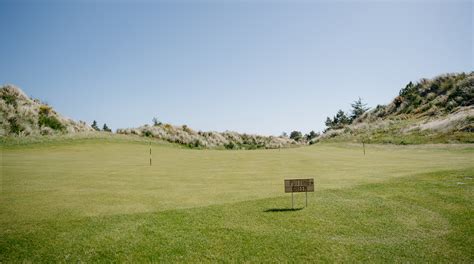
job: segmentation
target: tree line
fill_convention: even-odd
[[[326,122],[325,120],[326,129],[325,131],[332,129],[339,129],[344,127],[344,126],[352,124],[355,120],[361,116],[370,109],[365,102],[364,104],[362,100],[359,96],[358,100],[354,101],[351,105],[351,109],[349,113],[347,113],[340,109],[335,116],[331,117],[327,117]],[[298,142],[306,142],[311,144],[313,139],[317,138],[321,134],[312,131],[307,134],[303,135],[301,131],[295,131],[297,130],[291,132],[289,136],[286,132],[283,132],[281,136],[284,137],[288,137]]]
[[[91,125],[92,128],[96,131],[101,131],[101,130],[98,125],[96,120],[93,120],[92,124]],[[105,124],[107,123],[104,123],[102,129],[102,131],[107,132],[112,132],[112,130]]]
[[[358,118],[370,109],[362,100],[359,96],[358,100],[354,101],[351,105],[351,111],[347,114],[341,109],[337,112],[335,116],[331,117],[327,117],[325,123],[326,127],[326,131],[332,129],[339,129],[351,124]],[[281,136],[289,138],[294,140],[298,142],[304,142],[311,143],[313,139],[317,138],[321,134],[314,131],[304,134],[300,131],[294,130],[289,135],[284,131]],[[91,125],[94,130],[99,131],[111,132],[111,130],[104,122],[102,129],[100,129],[96,120],[94,120]],[[159,126],[163,123],[159,121],[157,117],[152,118],[153,126]]]
[[[339,129],[344,127],[344,126],[352,124],[355,120],[361,116],[370,109],[367,105],[368,104],[363,103],[361,98],[359,96],[359,99],[355,101],[351,104],[352,109],[351,109],[349,114],[347,114],[342,110],[341,109],[337,112],[335,116],[331,117],[327,117],[325,124],[327,128],[327,130],[334,129]]]

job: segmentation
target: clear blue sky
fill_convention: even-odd
[[[371,106],[388,103],[406,83],[448,72],[473,71],[473,2],[433,1],[402,1],[302,2],[244,1],[219,3],[215,1],[144,2],[80,1],[73,3],[27,1],[7,2],[0,2],[0,59],[0,82],[15,84],[31,96],[46,101],[66,116],[79,120],[105,122],[113,129],[148,124],[155,115],[162,121],[178,125],[185,124],[199,130],[234,131],[277,135],[284,131],[299,130],[305,132],[323,129],[326,116],[333,115],[338,109],[349,110],[351,102],[360,96]]]

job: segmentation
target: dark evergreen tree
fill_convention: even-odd
[[[332,119],[329,117],[328,116],[325,122],[326,127],[330,129],[332,129],[334,127],[334,123],[333,119]]]
[[[104,123],[103,127],[103,131],[107,132],[111,132],[111,129]]]
[[[341,110],[339,110],[336,115],[332,119],[329,117],[328,116],[325,123],[329,130],[330,129],[338,129],[343,127],[351,123],[351,119]]]
[[[337,128],[341,128],[346,125],[350,124],[351,122],[350,118],[343,112],[345,111],[339,110],[336,115],[334,119],[334,122],[337,127]]]
[[[353,102],[355,103],[351,104],[352,108],[351,115],[351,121],[353,121],[364,114],[369,109],[366,104],[363,103],[361,98],[359,96],[359,99]]]
[[[91,126],[94,130],[99,131],[100,131],[100,129],[97,124],[96,120],[94,120]]]
[[[310,131],[309,134],[306,134],[305,137],[307,141],[311,141],[310,140],[319,136],[319,134],[314,131]]]
[[[154,126],[158,126],[162,124],[163,123],[159,121],[157,117],[154,117],[152,120]]]

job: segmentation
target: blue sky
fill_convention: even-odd
[[[113,129],[149,124],[155,115],[162,121],[178,125],[184,124],[199,130],[233,131],[277,135],[284,131],[299,130],[305,132],[324,129],[324,119],[339,109],[348,110],[351,102],[360,97],[371,106],[388,103],[406,83],[448,72],[473,71],[473,1],[414,1],[357,1],[345,2],[225,1],[138,2],[86,1],[68,1],[0,2],[0,34],[0,82],[15,84],[31,96],[47,102],[63,114],[77,120],[105,122]]]

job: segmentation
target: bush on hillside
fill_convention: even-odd
[[[393,102],[396,109],[393,113],[397,114],[421,114],[430,110],[431,108],[424,105],[429,104],[437,105],[438,109],[446,113],[454,111],[458,107],[474,105],[474,72],[469,74],[464,73],[456,74],[445,74],[432,79],[423,79],[414,85],[411,81],[404,88],[400,90],[399,96]]]
[[[230,142],[224,145],[226,149],[235,149],[236,147],[236,145],[232,142]]]
[[[40,128],[43,127],[48,127],[54,130],[61,131],[65,130],[65,126],[54,116],[50,116],[43,114],[40,113],[39,117],[38,118],[38,124]]]
[[[450,74],[441,75],[431,79],[422,79],[416,83],[410,82],[401,89],[398,96],[388,105],[378,105],[375,109],[365,112],[349,125],[343,126],[338,121],[337,115],[333,118],[326,118],[326,125],[328,129],[317,140],[341,141],[357,139],[358,135],[366,134],[374,138],[374,142],[383,143],[409,144],[425,142],[436,142],[440,143],[455,142],[472,142],[471,130],[474,126],[470,120],[474,113],[474,72],[470,73]],[[466,121],[460,122],[458,118],[467,117]]]
[[[142,134],[143,136],[148,137],[152,137],[153,135],[153,133],[149,130],[144,130]]]
[[[46,105],[41,105],[39,108],[39,115],[46,115],[46,116],[50,114],[52,108],[50,106]]]
[[[300,142],[303,138],[303,136],[301,132],[299,131],[292,131],[290,134],[290,139],[292,139],[298,142],[299,140]]]
[[[309,133],[304,136],[305,140],[309,142],[311,142],[311,140],[319,136],[319,133],[317,133],[314,131],[310,131]]]
[[[4,100],[6,104],[15,106],[17,105],[16,98],[14,95],[10,94],[2,94],[0,98]]]
[[[17,135],[19,135],[24,129],[19,125],[16,117],[13,117],[8,120],[10,127],[10,133]]]

